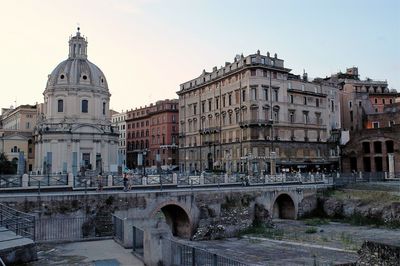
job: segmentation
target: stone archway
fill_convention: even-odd
[[[276,198],[274,203],[273,206],[273,218],[286,219],[296,219],[296,210],[294,202],[291,196],[287,194],[281,194]]]
[[[171,204],[166,204],[157,210],[162,213],[165,218],[165,222],[167,223],[170,228],[173,235],[181,238],[190,239],[192,232],[191,220],[186,210],[182,207],[176,204],[170,203]]]

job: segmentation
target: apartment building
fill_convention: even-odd
[[[213,170],[232,172],[247,172],[252,173],[300,170],[305,171],[337,170],[339,159],[336,138],[340,124],[340,106],[337,86],[309,81],[305,72],[302,76],[290,74],[291,70],[284,67],[284,60],[270,54],[262,55],[258,50],[257,53],[247,56],[236,56],[233,63],[226,62],[222,68],[214,67],[211,72],[203,71],[200,76],[180,85],[179,96],[179,125],[180,147],[179,151],[180,169],[186,172]]]
[[[114,127],[118,128],[119,133],[118,146],[118,157],[117,162],[121,169],[125,169],[126,165],[126,120],[125,122],[126,116],[126,112],[122,112],[120,113],[113,111],[115,112],[111,112],[112,114],[111,118],[112,124]]]
[[[389,90],[387,81],[379,80],[373,80],[369,78],[362,80],[359,77],[358,67],[352,67],[347,69],[345,73],[339,73],[331,75],[331,77],[325,79],[325,81],[341,86],[340,95],[341,116],[342,128],[351,132],[366,128],[366,116],[370,114],[382,113],[386,105],[393,104],[400,95],[396,90]]]
[[[0,116],[0,152],[4,152],[8,159],[13,162],[19,174],[26,173],[24,172],[32,171],[35,159],[34,154],[33,131],[37,121],[37,105],[21,105],[15,108],[2,108],[2,112]]]
[[[147,106],[128,111],[126,115],[127,168],[134,169],[143,166],[167,170],[176,168],[178,165],[178,121],[179,117],[178,110],[178,100],[174,99],[170,100],[166,99]]]

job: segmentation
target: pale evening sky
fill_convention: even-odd
[[[221,66],[227,61],[233,61],[234,55],[255,53],[259,49],[264,55],[268,51],[285,60],[285,67],[293,69],[292,73],[301,74],[304,68],[310,77],[324,77],[352,66],[358,66],[362,78],[387,79],[390,88],[400,89],[400,1],[395,0],[369,1],[365,0],[351,1],[347,0],[261,1],[244,1],[124,0],[105,1],[96,0],[57,0],[0,0],[0,92],[0,107],[10,107],[16,99],[17,105],[43,102],[43,93],[49,73],[68,56],[68,37],[75,34],[78,22],[81,28],[81,33],[88,38],[88,59],[102,69],[106,76],[111,94],[111,108],[119,111],[137,107],[166,98],[177,98],[176,92],[180,84],[201,74],[203,69],[210,71],[213,66]]]

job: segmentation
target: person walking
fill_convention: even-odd
[[[124,173],[123,178],[124,192],[128,191],[128,178],[126,173]]]
[[[96,191],[100,192],[101,191],[103,190],[103,182],[102,182],[103,180],[102,173],[99,173],[97,176],[97,186],[98,184]]]
[[[133,176],[134,175],[130,174],[128,176],[128,190],[132,190],[133,186]]]

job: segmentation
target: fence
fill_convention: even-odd
[[[97,216],[93,217],[83,216],[81,217],[64,217],[36,219],[36,241],[72,241],[84,239],[93,239],[101,237],[113,236],[113,228],[111,216]]]
[[[180,265],[187,266],[201,265],[208,266],[244,266],[249,265],[242,262],[216,254],[206,250],[196,247],[185,244],[172,239],[167,239],[163,238],[163,245],[166,244],[170,252],[169,253],[170,257],[165,259],[168,265],[176,266]]]
[[[376,182],[383,182],[392,180],[396,180],[400,181],[400,173],[393,173],[392,177],[388,177],[388,173],[382,172],[371,173],[367,172],[356,172],[352,173],[342,173],[339,175],[332,175],[333,184],[338,187],[345,186],[351,184],[361,183]]]
[[[0,176],[0,188],[6,188],[21,187],[22,185],[22,176],[18,175],[4,175]]]
[[[124,219],[121,218],[115,215],[112,216],[113,222],[113,234],[115,238],[122,242],[123,242],[124,238]]]
[[[68,184],[68,175],[66,174],[53,174],[49,175],[29,175],[28,180],[28,186],[67,186]]]
[[[144,241],[144,231],[137,227],[133,226],[132,231],[133,235],[132,238],[133,243],[132,246],[133,248],[133,252],[141,257],[145,256],[144,255],[143,243]]]
[[[195,175],[183,174],[167,174],[142,176],[141,174],[128,175],[128,184],[132,187],[148,187],[155,188],[159,185],[162,190],[163,186],[174,187],[216,186],[263,185],[277,185],[328,183],[340,186],[353,183],[364,182],[400,181],[400,173],[390,173],[385,172],[375,173],[332,173],[328,174],[316,173],[282,173],[274,175],[248,175],[241,173],[226,174],[216,173],[204,173]],[[43,188],[49,187],[54,188],[62,188],[93,189],[99,187],[99,179],[104,188],[115,188],[123,186],[123,176],[117,175],[103,175],[100,180],[96,175],[75,176],[73,179],[64,174],[46,175],[29,175],[24,174],[22,177],[14,175],[6,176],[0,176],[0,189],[5,187],[4,192],[12,189],[29,188],[38,189],[38,193]]]
[[[35,217],[31,215],[14,209],[7,206],[3,204],[0,204],[0,225],[14,232],[18,235],[30,238],[35,241]]]

